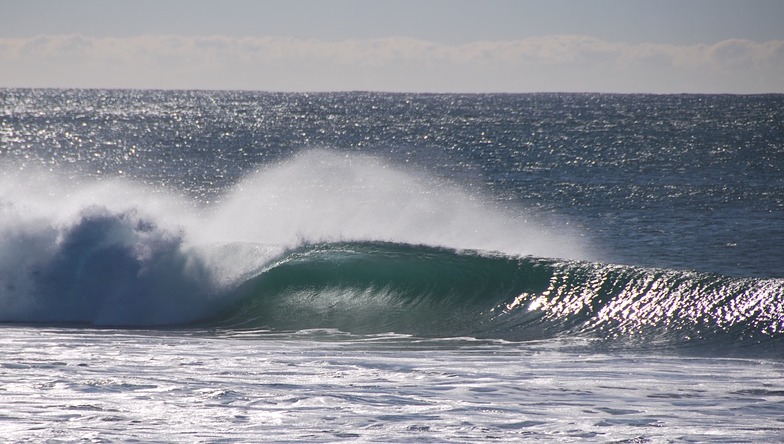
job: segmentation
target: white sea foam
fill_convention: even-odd
[[[237,338],[194,333],[24,328],[4,327],[4,347],[0,362],[1,410],[0,435],[10,442],[74,442],[78,441],[211,442],[506,442],[775,442],[781,440],[781,400],[784,389],[784,369],[780,361],[694,358],[646,353],[603,354],[577,342],[553,340],[535,343],[508,343],[459,339],[426,340],[394,335],[360,337],[324,330],[286,334],[237,334]]]

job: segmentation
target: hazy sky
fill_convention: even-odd
[[[0,87],[75,87],[237,89],[288,91],[374,90],[381,91],[459,92],[597,91],[606,92],[721,92],[735,93],[784,92],[784,0],[472,0],[238,0],[217,1],[195,0],[122,1],[100,0],[0,0]]]

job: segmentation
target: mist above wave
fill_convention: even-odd
[[[577,237],[555,232],[531,221],[532,214],[506,212],[486,203],[482,196],[473,195],[445,181],[402,169],[372,157],[316,150],[303,153],[288,161],[265,168],[243,179],[212,211],[207,224],[200,225],[198,232],[205,238],[281,245],[342,240],[375,240],[485,250],[546,257],[585,258],[587,254]]]

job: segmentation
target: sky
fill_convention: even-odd
[[[784,93],[784,0],[255,0],[132,0],[0,0],[0,87],[138,88],[151,89],[232,89],[274,91],[539,92],[696,93]]]

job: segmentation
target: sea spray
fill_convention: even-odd
[[[486,197],[468,192],[444,180],[426,176],[410,169],[405,170],[374,157],[323,150],[310,150],[282,163],[270,166],[241,180],[214,210],[206,224],[199,227],[201,237],[267,244],[293,246],[306,242],[325,242],[347,240],[368,240],[483,250],[544,257],[589,258],[584,240],[560,227],[549,227],[535,223],[533,216],[521,210],[505,211],[490,203]]]

